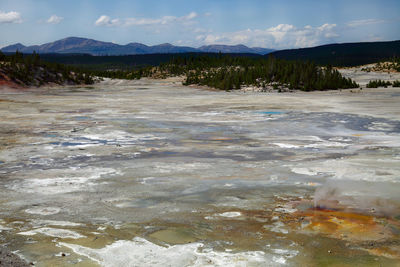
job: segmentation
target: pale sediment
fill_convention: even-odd
[[[266,261],[274,265],[320,265],[327,262],[334,264],[395,265],[399,259],[399,223],[400,127],[399,90],[392,88],[365,89],[356,94],[348,90],[291,94],[227,92],[180,86],[178,80],[157,80],[144,79],[133,81],[107,80],[90,88],[41,88],[24,92],[0,91],[0,205],[2,242],[31,261],[50,266],[82,264],[115,266],[119,264],[156,265],[169,258],[171,265],[225,265],[250,263],[262,266]]]

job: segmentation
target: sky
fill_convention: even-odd
[[[196,47],[212,44],[225,44],[229,45],[242,44],[252,47],[261,47],[277,49],[308,47],[331,43],[400,40],[400,0],[167,0],[130,0],[4,0],[0,0],[0,47],[16,43],[27,45],[41,44],[72,36],[89,38],[121,44],[136,42],[152,45],[164,43]]]

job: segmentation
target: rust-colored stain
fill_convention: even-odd
[[[386,229],[380,224],[376,223],[375,219],[371,216],[339,211],[325,210],[318,210],[315,209],[306,211],[304,215],[310,218],[310,224],[305,228],[310,230],[317,231],[323,234],[326,234],[332,237],[348,240],[378,240],[384,237],[388,234]]]
[[[325,236],[350,242],[373,255],[388,257],[394,259],[400,259],[400,242],[399,235],[392,231],[393,227],[399,229],[400,223],[392,218],[378,217],[371,215],[361,214],[354,212],[316,208],[310,208],[308,210],[294,214],[295,217],[302,216],[310,223],[302,229],[306,233],[321,234]]]

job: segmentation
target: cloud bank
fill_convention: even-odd
[[[251,46],[278,48],[306,47],[315,46],[328,41],[339,36],[334,29],[338,26],[335,24],[330,24],[326,23],[318,27],[306,26],[302,28],[297,28],[296,26],[288,24],[282,24],[262,30],[258,29],[250,29],[228,33],[201,35],[196,36],[196,40],[204,44],[228,44],[232,45],[237,44],[245,44]]]
[[[178,24],[189,25],[193,23],[193,20],[199,15],[195,12],[192,12],[182,17],[170,16],[164,16],[160,18],[137,18],[131,17],[133,18],[127,18],[123,19],[117,18],[112,19],[112,18],[106,15],[103,15],[98,18],[95,23],[96,26],[107,26],[112,27],[123,26],[127,27],[128,26],[160,26],[165,25]]]
[[[2,12],[0,9],[0,23],[21,23],[22,21],[20,13],[14,11],[8,12]]]
[[[365,19],[363,20],[355,20],[351,21],[346,24],[349,27],[357,27],[370,25],[383,23],[385,22],[384,20],[376,19]]]
[[[51,24],[58,24],[65,18],[61,17],[60,17],[56,15],[52,15],[47,21],[46,19],[46,23]]]

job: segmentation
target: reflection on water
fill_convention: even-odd
[[[400,189],[397,185],[400,177],[400,119],[390,115],[399,102],[391,93],[382,93],[381,98],[386,99],[378,118],[361,109],[374,100],[362,95],[352,96],[313,94],[247,94],[206,91],[172,85],[167,83],[142,80],[127,86],[100,85],[94,90],[51,89],[21,94],[2,94],[0,105],[1,120],[0,151],[0,219],[1,242],[29,261],[41,266],[69,265],[84,266],[165,266],[165,262],[177,266],[345,265],[388,266],[398,264],[400,259]],[[360,102],[360,111],[336,112],[331,106],[323,107],[326,96],[343,109],[343,101]],[[388,115],[383,117],[385,107]]]

